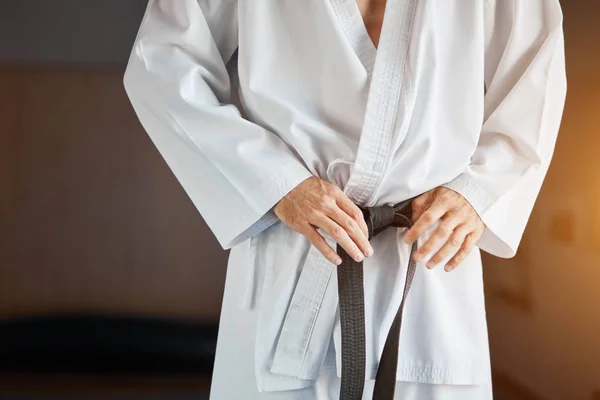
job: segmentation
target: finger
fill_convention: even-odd
[[[460,265],[471,251],[476,240],[476,236],[472,233],[467,235],[463,244],[461,248],[453,258],[446,264],[445,269],[447,272],[451,271]]]
[[[328,216],[346,231],[354,243],[365,256],[369,256],[373,255],[373,250],[370,245],[369,240],[356,221],[356,220],[347,214],[342,209],[338,208],[328,212]]]
[[[446,242],[431,258],[426,264],[427,268],[433,268],[438,265],[442,261],[447,259],[451,256],[456,254],[461,248],[465,240],[467,235],[471,232],[466,225],[460,225],[455,229]]]
[[[308,225],[298,232],[304,235],[317,250],[327,259],[331,262],[337,265],[340,265],[342,261],[340,256],[337,253],[327,242],[323,236],[319,233],[317,229],[310,225]]]
[[[424,260],[426,256],[436,249],[440,248],[444,242],[446,242],[451,236],[458,225],[462,222],[460,216],[456,213],[447,213],[442,217],[441,222],[430,236],[427,241],[420,246],[414,255],[414,259],[419,262]]]
[[[410,244],[414,242],[419,237],[432,225],[442,217],[446,212],[448,208],[446,203],[436,199],[427,210],[423,213],[409,230],[405,233],[404,242]]]
[[[368,240],[368,227],[365,221],[363,213],[359,207],[355,204],[340,190],[340,195],[336,198],[336,202],[339,208],[354,220],[358,225],[361,231]]]
[[[358,247],[361,252],[366,256],[370,256],[373,254],[373,250],[366,235],[364,233],[356,221],[342,210],[338,208],[333,210],[329,213],[329,217],[344,229],[351,239]]]
[[[416,198],[411,202],[412,214],[412,223],[416,222],[422,214],[432,203],[434,199],[434,189],[424,193]]]
[[[317,218],[315,225],[322,229],[339,245],[355,260],[359,262],[363,260],[364,256],[360,249],[350,237],[344,228],[343,228],[326,214],[322,214],[321,217]]]

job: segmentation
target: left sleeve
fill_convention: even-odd
[[[125,90],[142,125],[169,167],[209,227],[223,249],[227,250],[256,235],[278,221],[274,208],[283,197],[312,174],[305,164],[277,133],[242,117],[240,110],[233,104],[231,80],[227,70],[227,64],[239,45],[239,31],[238,0],[150,0],[138,31],[123,79]]]
[[[486,88],[484,121],[477,148],[466,171],[444,186],[460,193],[468,200],[486,225],[486,230],[476,245],[482,250],[499,257],[509,258],[515,255],[526,225],[552,158],[562,115],[566,94],[566,79],[562,12],[558,0],[532,0],[522,1],[488,0],[485,7],[485,82]]]

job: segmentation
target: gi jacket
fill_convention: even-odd
[[[405,309],[397,379],[431,383],[474,384],[489,378],[489,357],[479,248],[500,257],[512,257],[515,253],[551,159],[563,109],[566,90],[561,6],[557,0],[388,0],[378,49],[373,46],[354,0],[150,0],[125,73],[125,87],[141,123],[224,249],[230,249],[246,273],[234,278],[246,281],[246,293],[240,293],[240,307],[256,307],[261,311],[255,351],[257,384],[261,391],[290,389],[311,386],[322,367],[340,367],[340,341],[335,268],[300,235],[283,224],[273,213],[273,205],[305,179],[314,175],[336,184],[359,206],[394,204],[441,185],[463,194],[488,226],[477,246],[457,270],[446,274],[441,267],[430,271],[419,265]],[[389,229],[372,240],[375,256],[364,261],[366,302],[367,378],[373,378],[389,327],[400,301],[410,246],[403,243],[399,229]],[[237,48],[238,52],[234,86],[225,66]],[[241,106],[232,106],[231,87],[236,86]]]

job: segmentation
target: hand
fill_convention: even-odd
[[[439,225],[429,238],[414,254],[414,259],[419,262],[424,260],[426,255],[430,253],[442,243],[446,242],[430,259],[425,266],[431,269],[449,256],[454,255],[446,265],[445,270],[450,271],[457,267],[469,253],[474,245],[480,238],[486,227],[477,213],[466,199],[459,193],[444,187],[438,187],[425,193],[413,200],[412,204],[414,225],[407,231],[404,237],[404,243],[412,243],[436,221],[441,220]]]
[[[321,228],[337,242],[351,257],[360,262],[364,259],[363,254],[369,257],[374,253],[368,241],[368,228],[364,220],[363,213],[345,194],[338,186],[314,176],[303,181],[293,189],[275,205],[274,212],[281,221],[289,227],[305,236],[328,260],[337,265],[341,264],[341,259],[337,253],[316,229]]]

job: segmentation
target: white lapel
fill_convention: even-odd
[[[392,157],[392,143],[398,143],[402,141],[407,131],[414,102],[414,95],[411,90],[407,66],[410,39],[418,0],[387,0],[381,34],[374,63],[364,123],[353,170],[343,191],[356,203],[363,206],[375,206],[377,192],[386,173]],[[346,4],[348,0],[330,0],[336,3]],[[364,28],[360,13],[356,12]],[[400,121],[399,127],[395,122]]]

